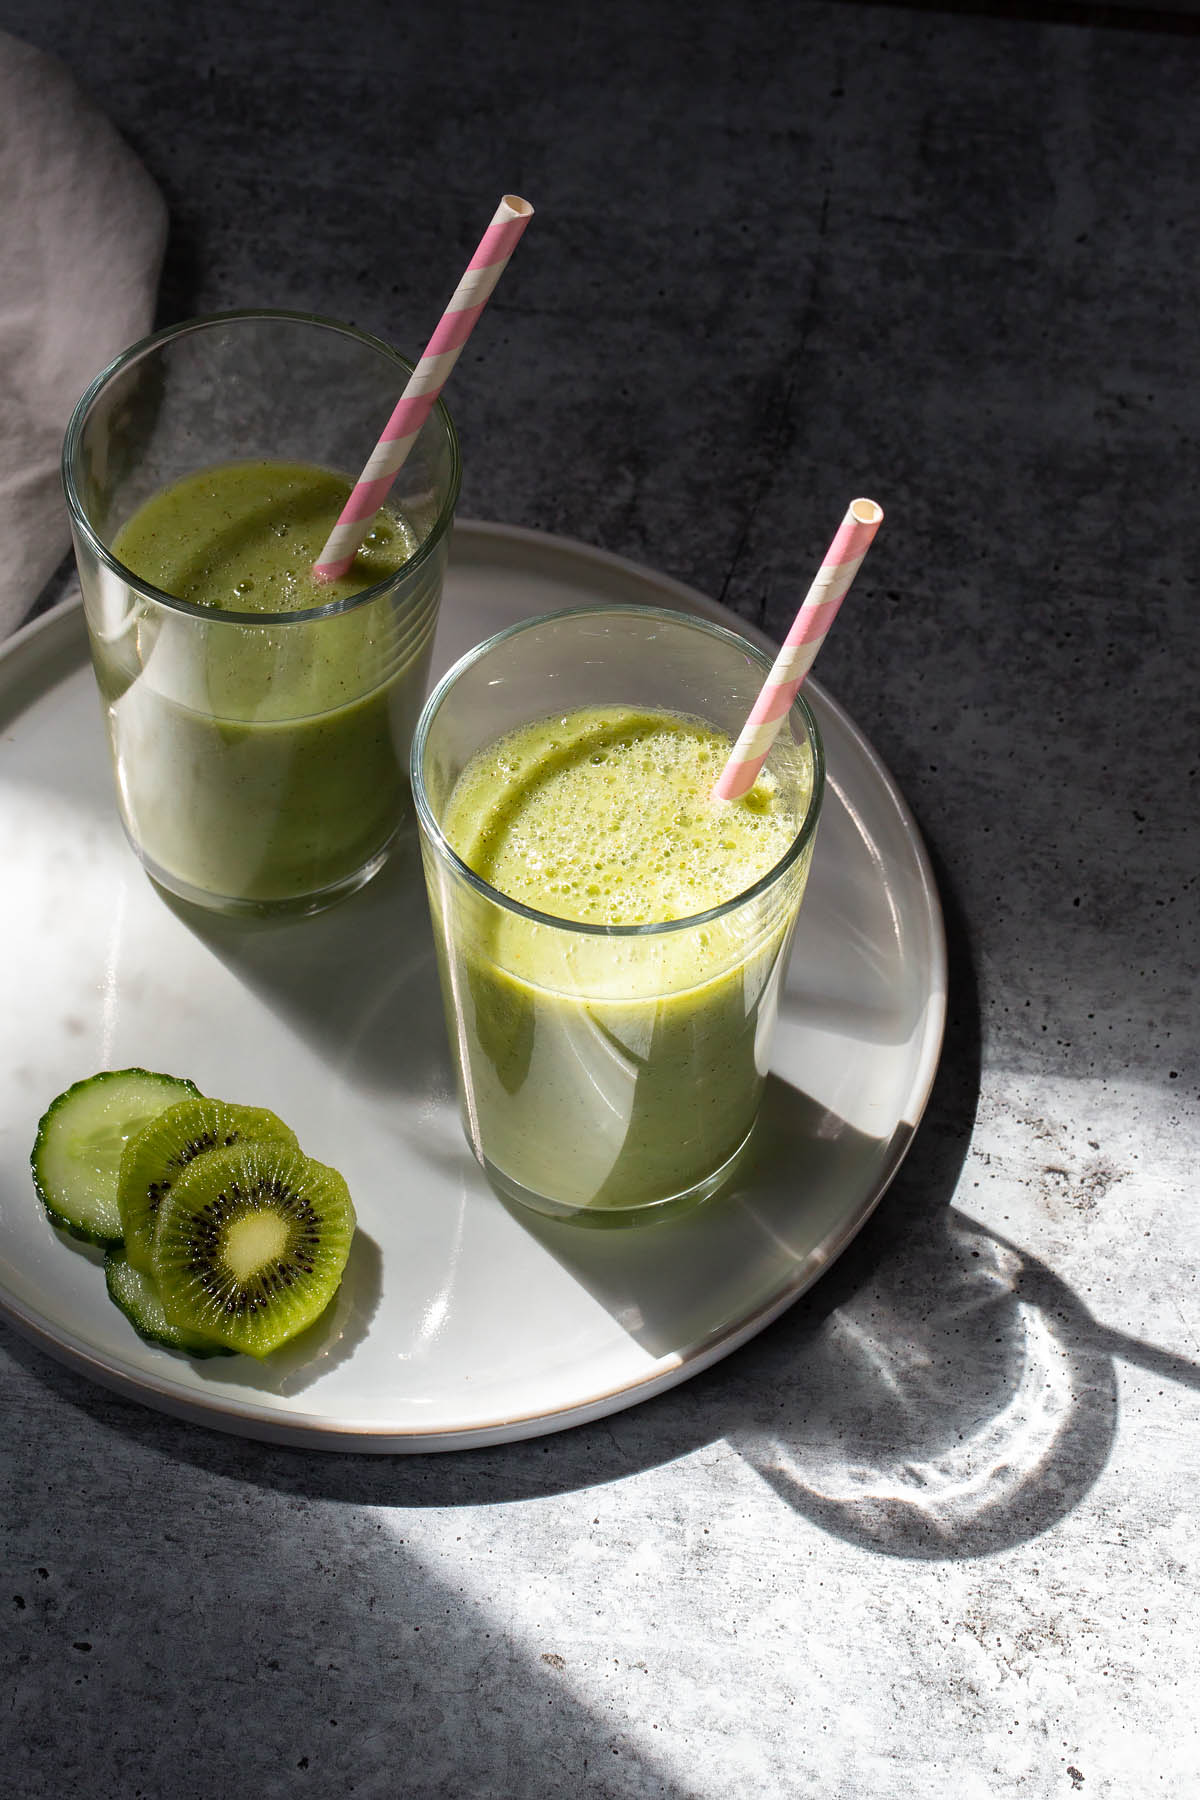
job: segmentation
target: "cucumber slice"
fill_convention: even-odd
[[[105,1277],[109,1296],[145,1341],[197,1357],[205,1357],[234,1354],[226,1347],[201,1334],[173,1325],[166,1317],[155,1280],[133,1266],[121,1248],[111,1248],[105,1258]]]
[[[126,1144],[150,1118],[187,1095],[199,1094],[192,1081],[135,1068],[117,1071],[104,1071],[74,1084],[55,1099],[40,1120],[31,1157],[34,1186],[53,1224],[84,1241],[106,1245],[121,1243],[122,1227],[117,1195],[121,1157]]]
[[[127,1145],[121,1158],[117,1193],[125,1251],[129,1261],[146,1275],[154,1275],[153,1248],[159,1206],[174,1182],[198,1156],[248,1140],[273,1140],[297,1147],[296,1134],[274,1113],[265,1109],[189,1095],[146,1122]]]

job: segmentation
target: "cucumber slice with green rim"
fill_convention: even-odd
[[[104,1245],[120,1244],[123,1234],[117,1195],[121,1158],[126,1145],[148,1120],[185,1096],[200,1093],[192,1081],[138,1068],[98,1073],[69,1087],[53,1101],[39,1122],[30,1162],[35,1188],[53,1224],[81,1240]]]
[[[121,1160],[117,1194],[126,1255],[133,1267],[151,1276],[155,1273],[153,1254],[157,1217],[162,1201],[183,1172],[198,1156],[248,1140],[270,1140],[296,1147],[296,1135],[273,1111],[198,1096],[181,1100],[147,1122],[126,1146]]]
[[[174,1325],[167,1319],[155,1279],[132,1266],[122,1248],[110,1248],[105,1259],[106,1286],[111,1299],[143,1339],[152,1344],[180,1351],[195,1357],[208,1357],[234,1354],[227,1347],[203,1335]]]

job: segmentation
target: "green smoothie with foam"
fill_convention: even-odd
[[[460,896],[443,953],[447,989],[458,996],[467,1130],[502,1186],[595,1212],[649,1206],[692,1191],[730,1163],[749,1133],[759,1103],[778,990],[812,845],[774,883],[763,880],[787,858],[808,811],[812,772],[798,765],[787,780],[765,770],[748,796],[731,804],[713,799],[711,789],[729,754],[730,740],[699,719],[607,705],[531,723],[478,753],[461,772],[440,823],[462,861],[517,907]],[[759,895],[732,905],[762,882]]]
[[[351,488],[348,479],[305,465],[248,461],[199,470],[149,499],[116,536],[113,554],[143,581],[187,604],[179,610],[156,604],[130,590],[110,632],[93,633],[94,660],[108,714],[121,802],[128,830],[150,866],[175,892],[270,907],[336,890],[385,852],[407,808],[406,752],[425,686],[444,562],[443,548],[398,597],[395,587],[355,606],[355,597],[397,575],[418,547],[407,521],[386,509],[376,520],[346,578],[317,585],[310,571]]]

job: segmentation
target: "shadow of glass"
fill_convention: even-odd
[[[729,1286],[729,1271],[738,1271],[737,1308],[752,1330],[807,1289],[825,1271],[871,1213],[912,1134],[905,1125],[887,1142],[865,1136],[810,1096],[771,1075],[754,1132],[726,1190],[706,1202],[660,1222],[602,1229],[541,1216],[497,1196],[512,1216],[651,1356],[703,1357],[706,1342],[724,1334],[723,1324],[714,1327],[712,1294]]]
[[[941,1064],[924,1118],[884,1203],[840,1262],[786,1317],[729,1363],[705,1377],[728,1439],[788,1505],[834,1535],[884,1554],[921,1559],[960,1559],[994,1553],[1046,1531],[1073,1508],[1102,1472],[1117,1426],[1117,1360],[1128,1360],[1173,1380],[1200,1387],[1200,1366],[1104,1328],[1051,1269],[952,1206],[972,1132],[980,1082],[979,1009],[967,933],[949,878],[934,855],[950,950],[949,1010]]]
[[[791,1383],[779,1424],[734,1433],[739,1449],[789,1505],[837,1535],[890,1554],[926,1558],[963,1558],[989,1553],[1036,1535],[1067,1513],[1101,1473],[1116,1427],[1116,1370],[1086,1311],[1045,1266],[951,1210],[824,1322],[806,1347],[804,1390]]]
[[[448,1046],[415,824],[408,820],[385,867],[361,891],[323,913],[292,919],[259,920],[222,917],[159,890],[166,905],[276,1016],[320,1048],[338,1074],[359,1090],[371,1094],[446,1095],[454,1091],[454,1074]]]

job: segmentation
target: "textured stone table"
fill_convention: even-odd
[[[1191,16],[1055,9],[1056,21],[843,5],[544,7],[218,4],[196,9],[4,0],[0,24],[63,56],[141,154],[172,211],[160,317],[264,303],[341,315],[416,349],[500,190],[527,192],[539,215],[454,379],[467,471],[463,511],[577,536],[686,580],[778,634],[849,495],[875,494],[889,519],[820,671],[884,755],[916,811],[938,867],[952,950],[951,1027],[930,1111],[896,1183],[852,1251],[780,1323],[707,1375],[608,1422],[521,1445],[442,1458],[375,1459],[280,1450],[186,1426],[94,1388],[2,1329],[4,1699],[0,1787],[21,1796],[623,1796],[1126,1800],[1200,1790],[1195,1674],[1200,1476],[1196,822],[1200,730],[1196,575],[1200,43]]]

